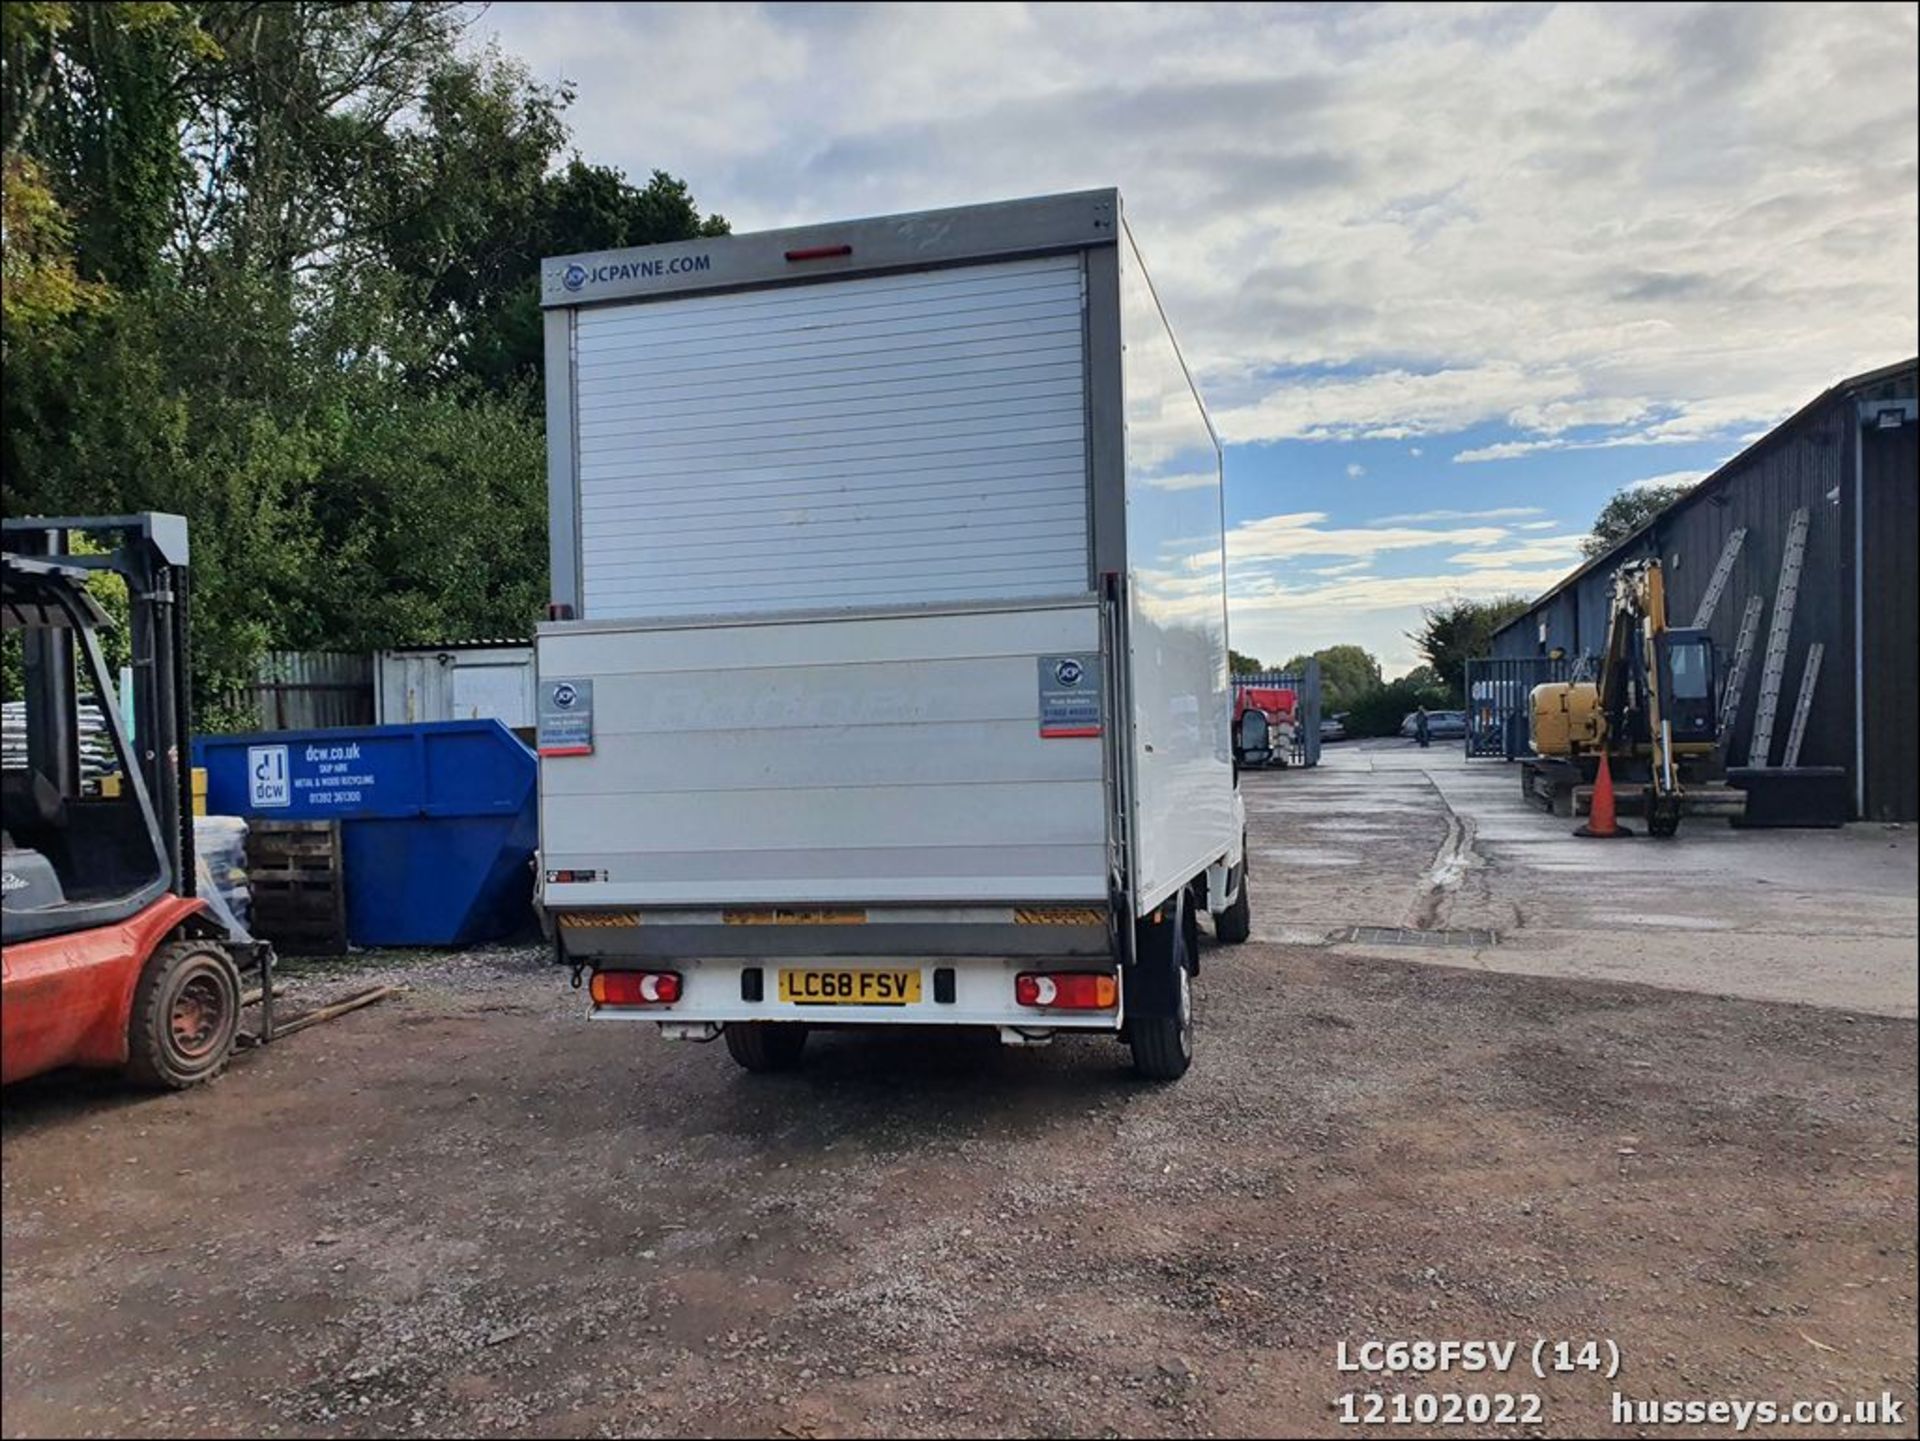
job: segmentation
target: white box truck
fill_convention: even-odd
[[[1247,937],[1244,829],[1231,745],[1220,449],[1124,221],[1119,194],[1103,190],[551,259],[542,266],[554,601],[537,637],[542,896],[561,962],[590,977],[593,1018],[655,1022],[669,1038],[717,1039],[752,1070],[794,1065],[811,1028],[894,1025],[991,1027],[1013,1045],[1096,1031],[1125,1039],[1140,1073],[1170,1080],[1189,1065],[1200,909],[1223,941]]]

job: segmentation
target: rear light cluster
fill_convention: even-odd
[[[1027,1007],[1062,1010],[1110,1010],[1117,1005],[1117,979],[1110,973],[1021,973],[1015,978],[1016,1003]]]
[[[672,1005],[682,996],[682,977],[673,972],[625,971],[596,971],[591,979],[590,994],[595,1005],[620,1006]]]

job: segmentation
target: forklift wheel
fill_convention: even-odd
[[[180,1089],[210,1080],[225,1068],[233,1049],[239,1021],[241,992],[237,968],[223,947],[206,940],[188,940],[163,945],[150,957],[137,985],[130,1024],[130,1053],[126,1074],[138,1084],[159,1089]]]

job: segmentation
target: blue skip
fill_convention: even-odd
[[[264,819],[335,820],[341,822],[348,939],[360,946],[454,946],[499,939],[531,923],[531,859],[537,840],[537,763],[533,752],[496,719],[203,737],[194,741],[194,763],[206,767],[208,813]]]

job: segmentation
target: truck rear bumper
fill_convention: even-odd
[[[1109,1010],[1071,1010],[1020,1005],[1016,998],[1016,977],[1023,973],[1116,973],[1110,961],[1044,961],[1029,957],[926,957],[885,960],[862,956],[765,959],[731,957],[602,963],[604,969],[656,968],[680,976],[680,998],[672,1004],[591,1007],[591,1020],[648,1021],[676,1026],[749,1022],[802,1023],[815,1026],[972,1026],[1116,1032],[1124,1020],[1124,996]],[[917,977],[917,998],[893,1004],[846,1004],[782,1000],[781,971],[818,975],[865,971]]]

